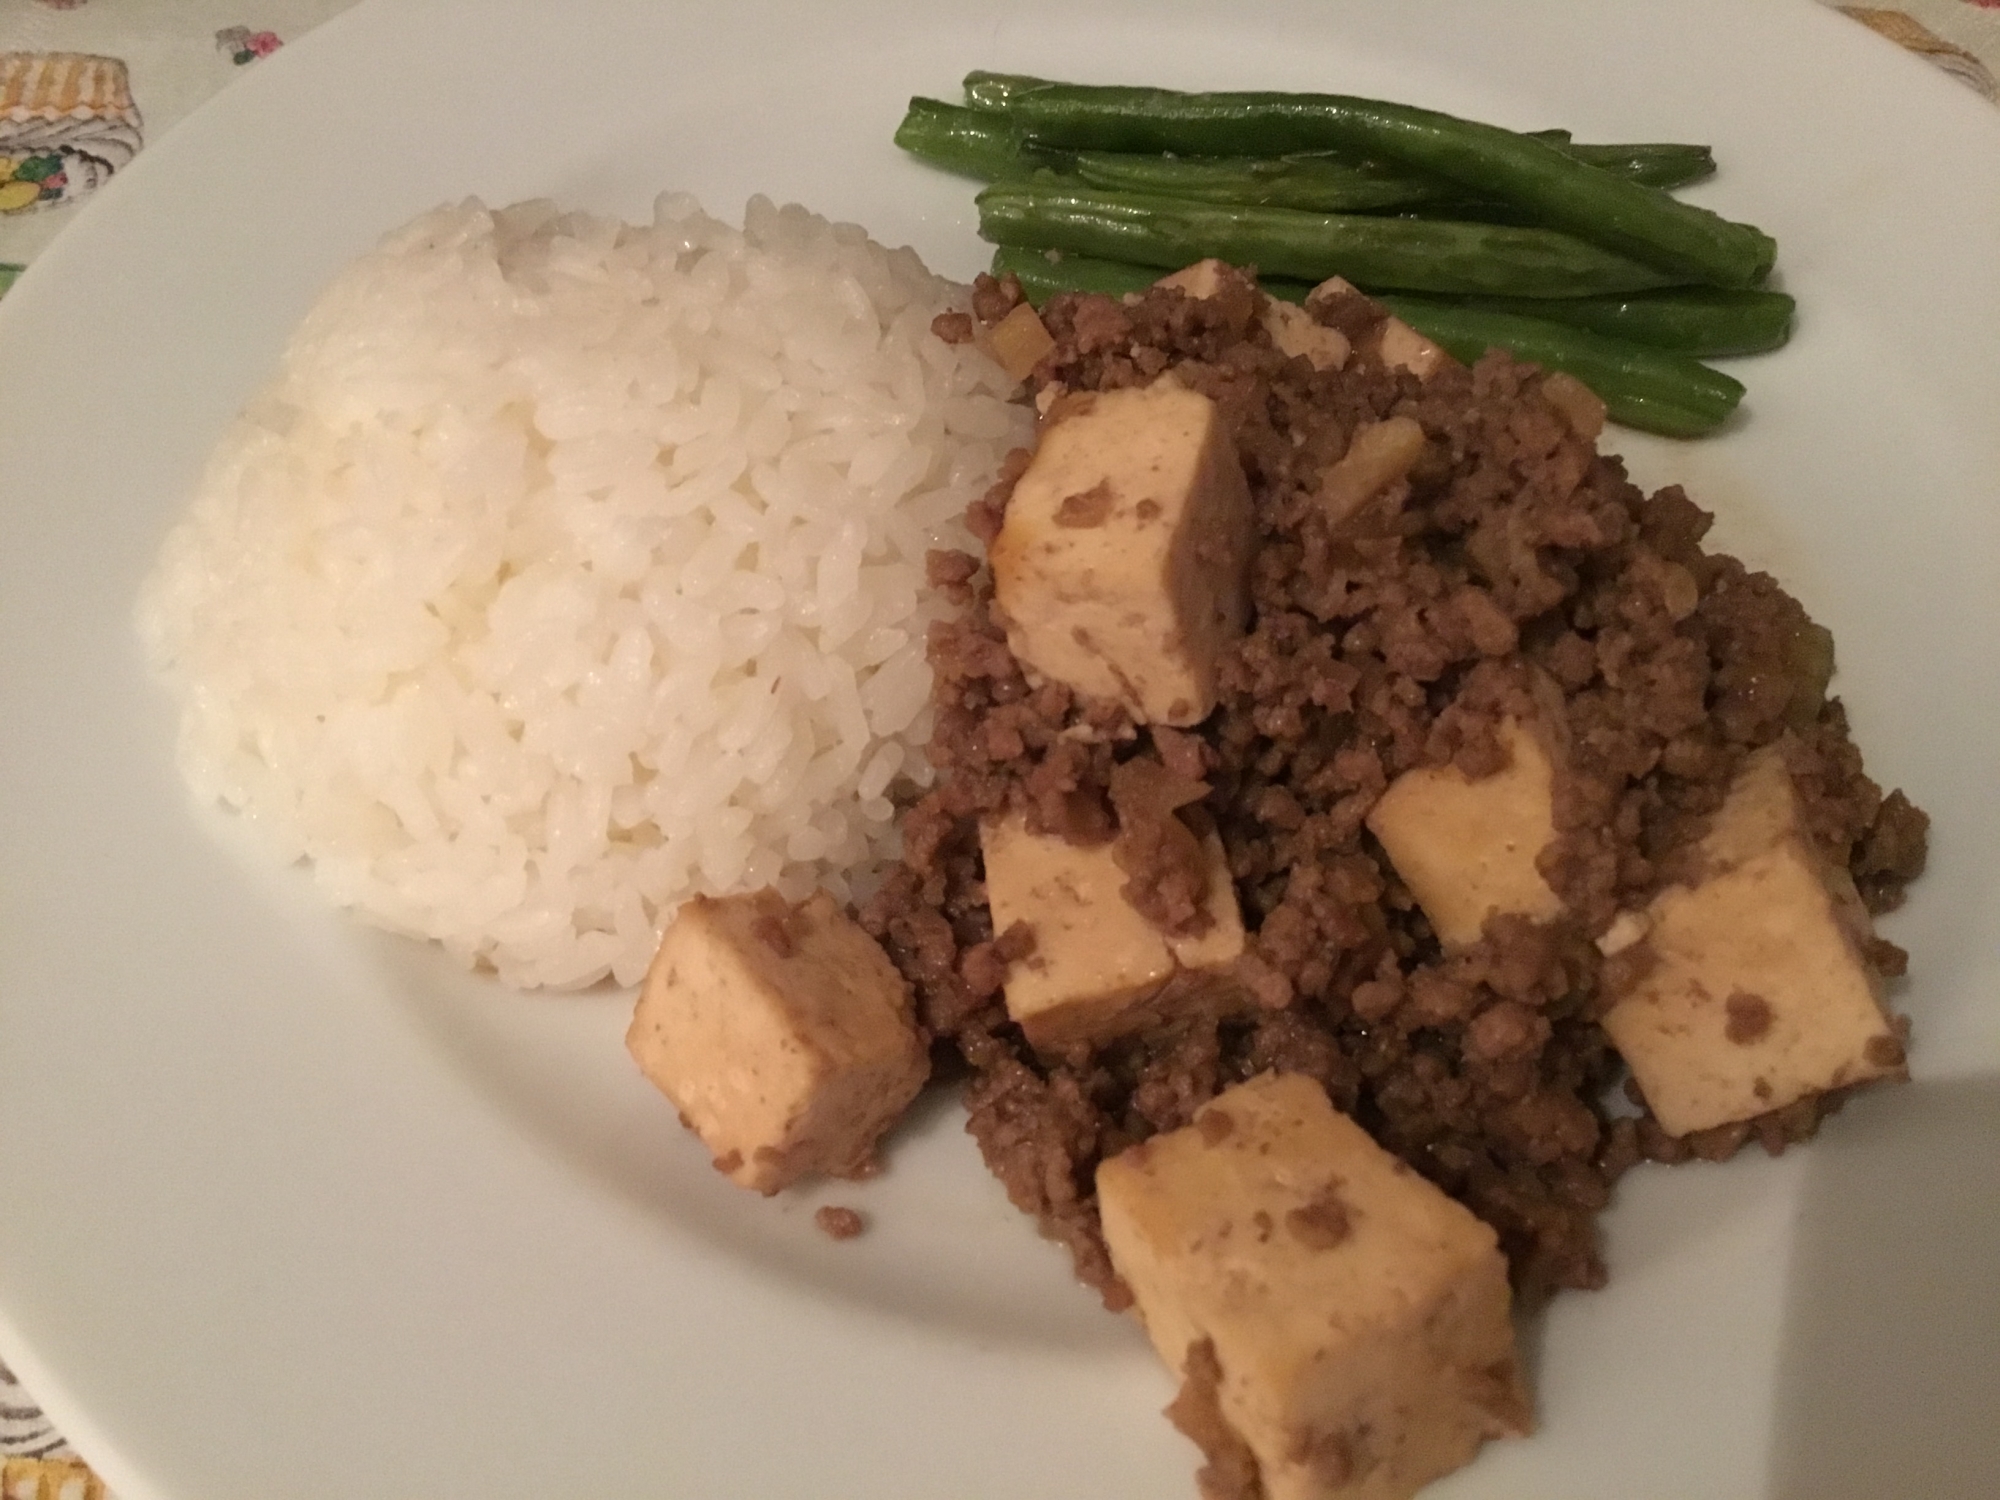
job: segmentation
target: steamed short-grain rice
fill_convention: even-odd
[[[957,540],[961,514],[1029,424],[988,359],[928,331],[964,292],[850,227],[753,199],[740,232],[670,195],[645,227],[528,204],[491,212],[474,202],[427,213],[340,274],[293,337],[278,373],[219,444],[189,514],[171,534],[140,604],[141,632],[181,703],[181,766],[198,794],[249,814],[339,902],[523,985],[574,986],[640,977],[665,918],[687,896],[763,886],[851,894],[895,851],[891,793],[900,778],[928,781],[925,551]]]

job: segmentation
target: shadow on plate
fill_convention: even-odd
[[[1098,1353],[1144,1342],[1136,1327],[1104,1314],[1095,1297],[1074,1280],[1066,1253],[1039,1238],[1029,1220],[1012,1208],[964,1130],[956,1093],[934,1088],[921,1098],[885,1144],[885,1172],[865,1183],[814,1181],[767,1199],[734,1187],[712,1169],[706,1151],[678,1124],[674,1109],[639,1073],[622,1044],[632,1005],[630,994],[606,990],[569,995],[524,993],[466,974],[439,950],[376,932],[358,932],[371,960],[416,1026],[459,1076],[537,1147],[633,1207],[667,1234],[683,1235],[818,1294],[834,1296],[990,1347],[1028,1345],[1043,1349]],[[814,1211],[825,1204],[857,1208],[868,1224],[860,1238],[837,1244],[815,1226]]]
[[[2000,1077],[1921,1083],[1871,1097],[1865,1119],[1831,1120],[1808,1153],[1785,1323],[1771,1466],[1771,1500],[1989,1500],[2000,1495]]]

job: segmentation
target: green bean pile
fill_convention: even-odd
[[[1602,398],[1612,419],[1650,431],[1689,437],[1715,430],[1740,403],[1743,385],[1699,360],[1776,348],[1790,335],[1794,300],[1762,286],[1776,258],[1771,236],[1672,197],[1670,191],[1714,172],[1708,147],[1675,143],[1582,145],[1562,131],[1519,133],[1412,106],[1331,94],[1207,93],[1073,84],[975,71],[965,78],[965,105],[913,98],[894,139],[915,157],[988,183],[977,199],[982,236],[996,243],[995,273],[1013,272],[1037,306],[1060,291],[1137,292],[1166,272],[1210,256],[1259,270],[1267,293],[1295,301],[1326,277],[1343,276],[1456,357],[1470,362],[1491,346],[1579,378]]]

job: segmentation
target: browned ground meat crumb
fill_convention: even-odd
[[[980,322],[989,326],[999,321],[1025,299],[1018,280],[1010,273],[1001,278],[982,273],[975,280],[972,298],[972,312]]]
[[[1692,847],[1747,753],[1786,734],[1807,825],[1830,861],[1849,869],[1872,910],[1889,910],[1924,863],[1925,815],[1865,777],[1838,701],[1826,698],[1832,641],[1772,579],[1700,546],[1712,519],[1675,487],[1645,496],[1542,395],[1540,373],[1500,354],[1420,380],[1360,358],[1333,372],[1278,353],[1259,323],[1259,293],[1244,280],[1202,301],[1157,289],[1131,301],[1059,296],[1042,313],[1057,344],[1030,384],[1078,392],[1147,383],[1165,369],[1217,401],[1231,425],[1260,518],[1252,629],[1224,665],[1221,706],[1194,732],[1136,728],[1120,711],[1025,675],[993,614],[990,580],[969,557],[934,562],[931,577],[961,609],[932,632],[938,784],[905,814],[905,859],[862,913],[917,990],[923,1021],[968,1070],[969,1127],[1013,1201],[1072,1251],[1079,1274],[1115,1307],[1129,1302],[1101,1240],[1093,1184],[1097,1162],[1157,1132],[1180,1127],[1217,1091],[1271,1068],[1311,1075],[1380,1141],[1495,1227],[1524,1295],[1603,1282],[1595,1223],[1620,1172],[1637,1162],[1725,1157],[1753,1138],[1773,1152],[1812,1133],[1837,1093],[1683,1140],[1606,1105],[1624,1071],[1598,1023],[1607,966],[1627,980],[1650,960],[1642,943],[1607,961],[1594,943],[1615,915],[1690,869]],[[1253,947],[1238,972],[1258,1006],[1047,1061],[1028,1049],[1000,1002],[1011,938],[996,945],[985,903],[976,820],[1005,809],[1078,843],[1114,839],[1133,893],[1156,924],[1197,927],[1196,825],[1221,831]],[[1419,765],[1497,770],[1501,717],[1533,710],[1568,747],[1556,784],[1557,837],[1541,863],[1567,914],[1549,925],[1496,917],[1476,944],[1448,956],[1362,821],[1391,779]],[[1419,422],[1427,441],[1413,471],[1360,513],[1335,522],[1314,500],[1317,478],[1364,425],[1395,415]],[[990,541],[1029,456],[1017,453],[969,519]],[[989,322],[1018,302],[1018,289],[987,279],[974,292],[975,313]],[[1878,942],[1869,956],[1885,974],[1901,972],[1901,951]],[[1746,1000],[1734,1025],[1747,1036],[1759,1019]]]
[[[970,342],[975,334],[975,325],[970,313],[948,311],[935,316],[931,325],[932,334],[947,344],[961,344]]]
[[[836,1241],[845,1241],[855,1238],[863,1232],[866,1226],[865,1218],[857,1211],[849,1207],[837,1205],[825,1205],[816,1210],[814,1217],[816,1226],[827,1236]]]
[[[1260,1468],[1254,1453],[1222,1414],[1219,1403],[1220,1367],[1212,1340],[1204,1338],[1189,1348],[1182,1387],[1165,1411],[1173,1425],[1201,1449],[1205,1461],[1196,1478],[1202,1500],[1265,1500]]]
[[[1739,1045],[1752,1045],[1767,1035],[1774,1019],[1770,1005],[1763,997],[1738,990],[1728,996],[1725,1002],[1727,1021],[1725,1033],[1728,1040]]]

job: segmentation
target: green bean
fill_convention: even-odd
[[[1090,86],[976,72],[966,78],[967,101],[975,108],[1001,109],[1039,141],[1071,149],[1263,156],[1337,148],[1453,181],[1472,194],[1518,205],[1549,225],[1672,274],[1671,279],[1750,288],[1765,279],[1775,258],[1775,242],[1753,226],[1737,223],[1571,157],[1557,146],[1521,134],[1422,108],[1332,94],[1186,93],[1157,89]]]
[[[1540,318],[1438,303],[1424,299],[1384,295],[1376,298],[1384,307],[1467,364],[1495,346],[1506,350],[1517,358],[1574,376],[1604,400],[1610,418],[1628,426],[1676,437],[1697,437],[1715,429],[1735,410],[1745,390],[1741,383],[1688,357]]]
[[[1712,177],[1717,167],[1711,149],[1704,145],[1665,143],[1563,144],[1558,148],[1576,159],[1636,182],[1662,189],[1676,188]]]
[[[1484,218],[1499,205],[1467,195],[1453,185],[1427,180],[1375,163],[1354,163],[1326,153],[1299,153],[1277,157],[1188,157],[1081,151],[1074,153],[1066,170],[1093,186],[1223,203],[1284,207],[1317,212],[1415,212],[1426,217]],[[1572,154],[1603,151],[1615,162],[1605,170],[1660,186],[1677,185],[1702,174],[1693,170],[1694,153],[1713,167],[1705,147],[1635,145],[1606,147],[1562,146]]]
[[[1004,114],[913,97],[894,137],[897,146],[934,165],[989,181],[1017,179],[1044,170],[1072,173],[1092,185],[1210,201],[1290,207],[1323,212],[1429,209],[1431,217],[1450,217],[1437,211],[1448,205],[1465,218],[1480,218],[1483,205],[1452,185],[1372,162],[1356,162],[1332,153],[1300,153],[1279,157],[1179,157],[1133,153],[1067,152],[1039,144]],[[1565,131],[1536,133],[1580,159],[1602,158],[1606,169],[1663,187],[1677,185],[1714,170],[1707,147],[1673,144],[1580,145],[1568,143]]]
[[[1038,309],[1052,296],[1065,292],[1093,292],[1118,297],[1148,289],[1164,274],[1158,267],[1141,266],[1078,254],[1057,252],[1054,260],[1050,252],[1000,244],[992,257],[991,270],[996,277],[1011,273],[1017,277],[1029,299]],[[1285,278],[1262,278],[1258,284],[1265,293],[1280,300],[1302,304],[1314,284]]]
[[[1097,186],[1121,187],[1217,202],[1268,203],[1330,211],[1397,209],[1458,195],[1456,187],[1371,163],[1354,163],[1324,153],[1273,159],[1205,159],[1117,153],[1072,153],[1041,145],[1001,113],[966,108],[919,96],[912,99],[894,137],[896,145],[931,164],[988,181],[1015,180],[1045,171],[1073,174]]]
[[[923,160],[943,168],[987,181],[1018,178],[1052,165],[1068,165],[1071,155],[1037,147],[1023,130],[998,113],[971,109],[920,96],[912,98],[893,138],[896,145]]]
[[[1663,143],[1640,143],[1627,146],[1569,144],[1556,140],[1558,148],[1580,160],[1641,184],[1664,190],[1695,182],[1713,174],[1715,163],[1708,147]],[[1534,226],[1546,222],[1534,209],[1453,188],[1406,210],[1427,217]],[[1549,139],[1554,132],[1535,132],[1536,139]]]
[[[1458,306],[1539,317],[1691,356],[1710,357],[1760,352],[1784,345],[1790,334],[1795,302],[1788,294],[1770,291],[1689,287],[1623,295],[1551,299],[1476,298],[1453,299]]]
[[[1366,164],[1357,165],[1319,154],[1274,158],[1208,158],[1153,156],[1128,153],[1075,152],[1069,170],[1090,186],[1224,204],[1283,207],[1314,212],[1361,213],[1416,209],[1454,194],[1450,186],[1419,180],[1397,171]]]
[[[1671,283],[1665,273],[1559,232],[1541,229],[1390,218],[1313,214],[1278,208],[1229,207],[1041,181],[994,183],[977,196],[981,235],[997,243],[1067,251],[1171,269],[1211,256],[1276,274],[1318,281],[1338,274],[1358,284],[1418,291],[1540,297],[1635,291]]]
[[[1003,244],[995,249],[991,269],[995,276],[1015,274],[1030,302],[1039,309],[1050,297],[1066,292],[1097,293],[1117,297],[1146,290],[1163,274],[1158,268],[1134,265],[1075,254],[1064,254],[1052,261],[1048,252]]]

